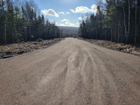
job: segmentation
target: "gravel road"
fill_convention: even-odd
[[[21,55],[6,59],[1,59],[0,62],[0,105],[140,105],[140,57],[108,49],[91,44],[85,41],[72,38],[66,38],[66,39],[48,48],[38,50]]]

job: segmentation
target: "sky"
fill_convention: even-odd
[[[44,14],[45,18],[49,20],[51,22],[56,22],[54,23],[58,26],[66,26],[75,27],[79,27],[79,21],[80,21],[86,17],[86,16],[90,16],[90,14],[95,13],[96,13],[97,9],[95,8],[97,7],[96,2],[97,4],[96,0],[34,0],[41,12],[41,14]]]

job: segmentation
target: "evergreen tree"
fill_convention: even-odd
[[[97,11],[96,15],[92,14],[89,21],[87,17],[87,19],[82,21],[80,25],[79,32],[80,36],[84,38],[88,38],[99,39],[108,40],[116,42],[127,43],[140,43],[140,7],[140,1],[136,0],[106,0],[105,7],[106,8],[102,8],[102,6],[98,5],[97,6]],[[98,3],[99,4],[102,2]]]
[[[0,44],[13,43],[21,42],[22,41],[28,41],[37,40],[38,38],[47,39],[53,38],[60,37],[60,31],[58,27],[53,23],[50,23],[48,19],[47,21],[44,17],[44,15],[37,14],[37,10],[36,7],[37,7],[33,0],[29,1],[25,1],[21,2],[21,1],[4,0],[0,0]],[[19,5],[20,4],[22,5]]]

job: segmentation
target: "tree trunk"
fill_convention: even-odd
[[[117,41],[119,44],[120,40],[120,19],[118,22],[118,41]]]
[[[111,41],[113,41],[113,31],[111,27]]]
[[[4,42],[6,45],[7,41],[6,37],[7,37],[6,33],[7,29],[6,25],[7,21],[7,10],[5,15],[5,19],[4,32]]]
[[[111,22],[110,21],[110,25],[111,37],[111,42],[113,38],[113,31],[111,26]]]
[[[14,43],[14,36],[13,31],[13,27],[12,28],[12,43]],[[15,22],[12,22],[12,27],[13,25],[14,27],[13,23]]]
[[[137,0],[135,0],[135,32],[134,43],[137,43]]]
[[[12,18],[13,17],[12,24],[13,28],[12,26],[12,43],[14,43],[14,27],[15,25],[14,14],[13,14]]]
[[[25,28],[26,26],[25,31],[25,40],[27,43],[27,31],[26,20],[25,22]]]
[[[117,31],[118,25],[119,24],[115,25],[114,33],[115,37],[115,42],[117,42]]]
[[[105,40],[107,40],[106,35],[107,32],[105,28]]]
[[[124,16],[124,22],[125,34],[125,40],[127,44],[128,31],[127,33],[126,19],[125,9],[122,3],[123,12]]]
[[[128,43],[128,39],[130,32],[130,23],[131,25],[130,20],[131,16],[130,18],[131,14],[130,7],[130,0],[128,0],[128,13],[129,11],[128,16],[128,27],[127,38],[127,42],[125,43]]]

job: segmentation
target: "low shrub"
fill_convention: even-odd
[[[42,39],[41,38],[37,39],[37,42],[41,42],[45,40]]]

